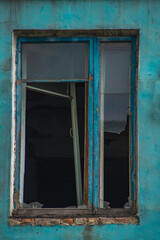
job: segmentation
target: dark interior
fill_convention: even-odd
[[[74,167],[73,144],[73,139],[70,133],[70,129],[72,128],[71,113],[71,105],[70,100],[55,96],[51,96],[43,93],[27,90],[26,113],[26,148],[25,165],[24,188],[24,203],[38,202],[43,204],[43,208],[62,208],[77,205],[76,200],[75,170]],[[76,84],[77,104],[78,121],[80,144],[82,179],[83,182],[84,152],[84,84]]]
[[[75,169],[74,171],[73,140],[70,134],[70,130],[72,126],[71,117],[71,107],[70,100],[55,96],[51,96],[47,94],[35,92],[36,91],[27,90],[26,117],[26,154],[25,165],[24,188],[24,203],[40,202],[44,208],[53,208],[75,206],[77,205],[76,200]],[[128,201],[129,191],[129,121],[127,116],[125,130],[120,133],[121,134],[106,132],[104,134],[104,200],[110,203],[111,208],[121,208]],[[77,104],[78,119],[81,157],[82,181],[83,181],[84,155],[84,84],[76,84]]]
[[[123,131],[119,134],[107,132],[104,133],[104,200],[108,202],[110,202],[110,207],[115,208],[123,208],[125,203],[128,202],[129,190],[129,117],[128,115],[126,123],[125,130]]]

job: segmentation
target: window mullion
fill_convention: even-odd
[[[100,85],[100,60],[99,55],[100,57],[99,48],[99,40],[96,38],[94,38],[94,114],[94,153],[93,172],[93,205],[96,210],[99,206],[99,126],[100,108],[100,103],[99,105],[100,99],[99,95]]]
[[[94,95],[93,88],[94,84],[93,71],[93,58],[94,46],[93,39],[95,38],[90,38],[89,45],[89,74],[88,99],[88,125],[89,143],[89,147],[88,151],[89,155],[88,164],[88,206],[89,208],[93,208],[93,157],[93,145],[94,139],[93,120],[93,109]]]
[[[80,155],[79,135],[78,128],[77,108],[76,99],[76,94],[75,83],[71,83],[70,86],[70,92],[72,97],[71,104],[71,111],[72,121],[73,139],[74,157],[75,171],[76,187],[77,203],[78,207],[79,205],[83,205],[82,190],[82,183],[81,172]]]

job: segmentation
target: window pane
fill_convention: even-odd
[[[101,74],[103,80],[104,88],[102,88],[102,92],[105,93],[128,93],[129,91],[129,81],[130,61],[130,43],[103,43],[101,46],[101,59],[102,63]]]
[[[104,132],[109,132],[116,133],[120,134],[125,128],[127,115],[129,110],[128,108],[129,106],[129,94],[124,93],[122,94],[104,94]]]
[[[106,202],[110,202],[110,207],[123,207],[128,200],[129,192],[129,96],[130,70],[131,48],[130,43],[102,43],[101,46],[101,115],[101,156],[104,160],[104,187],[103,200]],[[105,202],[103,206],[102,207],[106,206]]]
[[[23,44],[22,47],[22,78],[25,79],[81,79],[88,78],[88,43],[43,43],[39,44],[35,43],[29,44]]]
[[[28,88],[27,88],[26,111],[26,138],[25,161],[24,190],[24,202],[28,204],[34,202],[38,202],[43,204],[43,208],[73,207],[77,206],[76,192],[75,169],[73,139],[73,124],[71,116],[71,98],[65,98],[58,95],[58,96],[45,93],[46,89],[55,92],[59,89],[58,93],[65,93],[64,90],[67,83],[50,83],[50,90],[46,84],[47,83],[41,83],[39,88],[44,90],[44,92],[38,92],[39,83],[35,83],[36,92]],[[82,180],[82,186],[83,184],[84,152],[84,83],[80,84],[76,83],[76,95],[78,123],[80,154],[80,160]],[[33,86],[33,84],[28,84],[28,86]]]

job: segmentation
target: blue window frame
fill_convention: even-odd
[[[23,117],[22,114],[22,107],[23,91],[22,87],[24,83],[30,83],[49,82],[56,83],[58,80],[59,84],[63,82],[88,83],[88,134],[89,142],[88,151],[89,155],[88,160],[88,208],[95,212],[95,209],[100,208],[100,184],[101,186],[100,177],[101,173],[100,166],[101,161],[100,158],[100,114],[101,110],[100,99],[100,87],[101,83],[100,64],[101,66],[100,57],[100,47],[101,43],[118,42],[127,42],[131,43],[131,71],[130,90],[131,112],[132,114],[130,122],[130,170],[130,201],[136,200],[136,160],[136,37],[34,37],[19,37],[17,43],[17,91],[16,114],[16,153],[15,176],[14,192],[18,194],[19,198],[14,198],[14,205],[15,209],[19,208],[23,193],[22,169],[24,166],[24,161],[21,161],[21,134],[23,130],[21,122]],[[89,48],[88,67],[88,74],[87,78],[79,79],[41,79],[22,79],[22,45],[29,43],[84,43],[88,43]]]
[[[130,75],[130,83],[129,81],[130,89],[130,112],[131,116],[130,123],[130,133],[129,159],[130,163],[129,172],[130,177],[129,182],[129,205],[132,205],[133,209],[135,207],[136,195],[136,146],[137,142],[136,137],[136,109],[137,111],[136,104],[136,37],[103,37],[99,38],[94,38],[94,162],[93,169],[95,178],[94,179],[94,205],[97,209],[100,205],[100,176],[101,173],[100,168],[100,159],[100,152],[100,114],[101,110],[100,99],[100,87],[102,78],[100,75],[100,48],[101,44],[106,43],[124,43],[129,42],[131,45],[131,59],[130,66],[131,64]]]

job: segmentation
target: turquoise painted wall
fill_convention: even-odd
[[[117,239],[128,240],[133,239],[160,240],[160,136],[160,0],[101,0],[97,1],[67,0],[28,0],[24,1],[4,0],[0,2],[0,239],[3,240],[16,239],[14,240],[31,239],[64,239],[104,239],[113,240]],[[10,197],[11,133],[12,97],[11,63],[12,53],[12,31],[15,29],[140,29],[139,58],[138,97],[138,138],[139,142],[138,175],[139,179],[138,184],[138,200],[140,223],[139,225],[115,225],[117,224],[98,226],[54,226],[50,227],[30,226],[10,226],[8,222],[9,215]]]

